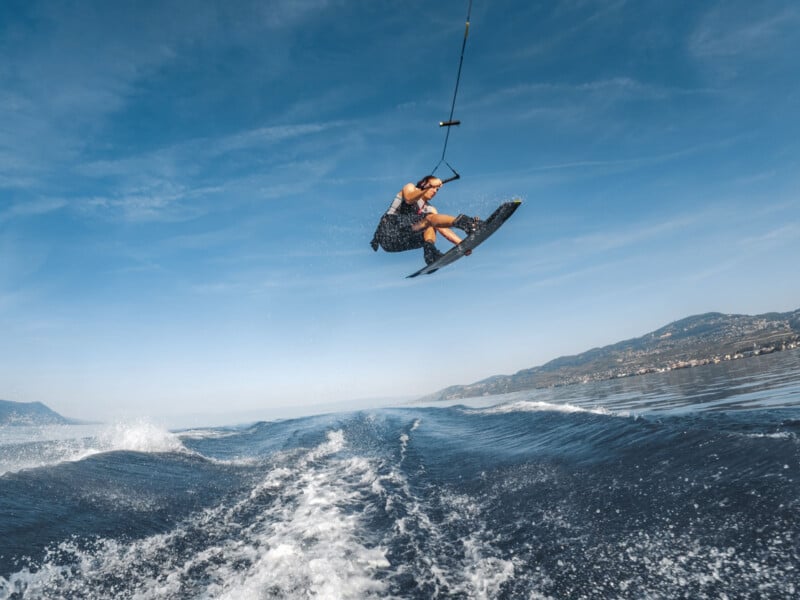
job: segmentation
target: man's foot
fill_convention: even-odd
[[[443,256],[443,253],[437,249],[433,243],[429,242],[424,242],[423,247],[424,259],[427,266],[431,264]]]
[[[468,235],[475,233],[480,228],[482,221],[477,217],[468,217],[462,214],[456,217],[453,223],[453,226],[462,230]]]

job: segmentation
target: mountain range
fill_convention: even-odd
[[[471,384],[451,386],[420,399],[420,401],[440,401],[500,394],[538,388],[545,388],[647,374],[697,366],[786,350],[800,348],[800,309],[784,313],[769,313],[755,316],[715,313],[696,315],[671,323],[646,335],[588,351],[577,355],[560,357],[543,365],[521,370],[511,375],[496,375]],[[40,402],[24,403],[0,400],[0,425],[34,425],[75,424],[79,422],[62,416]]]
[[[755,316],[708,313],[689,317],[669,324],[643,336],[600,348],[595,348],[578,355],[560,357],[543,365],[522,370],[512,375],[496,375],[472,384],[451,386],[420,399],[424,401],[449,400],[500,394],[537,388],[544,388],[659,372],[745,358],[755,355],[800,348],[800,309],[786,313],[769,313]]]
[[[23,403],[4,400],[0,400],[0,426],[13,425],[49,425],[74,424],[78,422],[66,418],[39,402]]]

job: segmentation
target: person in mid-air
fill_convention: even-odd
[[[473,218],[461,214],[456,217],[440,214],[431,202],[443,184],[442,180],[432,175],[428,175],[415,184],[407,183],[395,197],[380,222],[371,243],[372,248],[376,251],[381,247],[388,252],[397,252],[422,248],[426,264],[431,264],[444,255],[435,246],[437,232],[454,244],[458,244],[463,240],[450,228],[454,227],[462,230],[468,235],[480,228],[480,221],[477,217]]]

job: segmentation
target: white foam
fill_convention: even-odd
[[[400,441],[400,465],[404,462],[407,450],[408,443],[410,440],[410,433],[413,433],[421,424],[421,419],[415,419],[408,433],[401,434],[399,439]]]
[[[502,585],[514,576],[515,568],[513,562],[498,558],[499,553],[493,546],[482,515],[483,508],[474,499],[442,489],[435,492],[430,500],[417,498],[403,474],[393,470],[381,477],[384,489],[393,489],[392,493],[385,493],[385,508],[388,514],[395,516],[390,538],[393,544],[410,545],[413,551],[406,554],[414,559],[406,564],[393,565],[395,573],[411,572],[421,589],[431,589],[433,597],[463,596],[468,598],[493,599],[500,595]],[[470,533],[460,538],[452,538],[452,531],[467,529]],[[431,515],[444,514],[444,522],[435,521]]]
[[[464,540],[465,558],[464,584],[459,589],[471,598],[491,600],[498,597],[502,585],[514,577],[515,569],[513,562],[485,555],[486,544],[476,533]]]
[[[197,513],[169,532],[130,542],[100,539],[90,548],[79,548],[74,541],[64,542],[35,569],[23,569],[5,581],[0,577],[0,597],[15,592],[24,597],[73,597],[158,599],[201,598],[220,600],[256,600],[264,597],[362,599],[387,597],[391,577],[407,572],[438,595],[453,594],[473,598],[495,598],[515,572],[514,562],[499,558],[476,500],[440,489],[424,499],[417,497],[403,474],[380,459],[350,454],[343,431],[331,431],[317,447],[277,453],[271,457],[272,465],[249,494],[231,504],[225,504]],[[157,435],[121,436],[116,439],[138,447],[172,447],[172,442]],[[382,504],[394,523],[387,530],[371,531],[366,521]],[[389,564],[387,547],[405,546],[415,558],[405,564]],[[452,538],[454,530],[468,531],[462,537]]]
[[[311,450],[288,452],[275,457],[279,465],[269,471],[251,494],[232,506],[219,506],[196,515],[170,532],[125,544],[101,539],[93,549],[83,550],[70,543],[63,543],[36,573],[25,569],[4,582],[0,577],[0,596],[7,590],[23,590],[32,597],[48,597],[48,593],[114,599],[122,590],[127,598],[180,598],[187,597],[247,600],[268,597],[361,598],[381,597],[387,586],[375,573],[389,567],[384,547],[364,540],[361,509],[369,497],[376,474],[372,463],[365,458],[338,455],[346,445],[342,431],[331,431],[325,441]],[[77,562],[68,569],[58,565],[66,554]],[[123,590],[108,589],[108,578],[119,580]],[[201,538],[205,546],[187,553],[186,545],[196,546]]]
[[[755,438],[786,439],[797,440],[797,438],[795,434],[791,432],[774,432],[772,433],[752,433],[744,434],[746,436],[744,437]]]
[[[568,404],[556,404],[539,401],[528,401],[522,400],[503,404],[481,409],[470,409],[470,412],[478,414],[503,414],[517,412],[558,412],[571,414],[572,413],[587,413],[610,416],[621,416],[601,407],[584,408]]]
[[[130,451],[146,453],[188,452],[177,435],[165,429],[146,421],[133,421],[113,424],[102,431],[98,437],[98,442],[103,451]]]
[[[624,591],[631,587],[639,590],[642,597],[676,596],[675,590],[697,589],[704,590],[721,582],[737,581],[736,588],[740,590],[760,590],[768,597],[795,597],[797,592],[796,585],[796,567],[798,556],[795,551],[786,556],[785,549],[793,547],[793,532],[787,531],[773,534],[768,544],[770,550],[760,556],[743,559],[734,547],[718,547],[693,537],[690,533],[679,534],[672,531],[644,531],[633,534],[606,555],[595,556],[593,562],[601,565],[607,561],[630,566],[631,579],[615,582],[616,587]],[[729,597],[723,593],[716,592],[713,597]]]
[[[180,439],[193,439],[197,440],[214,439],[222,439],[239,435],[243,432],[236,430],[212,429],[189,429],[176,432]]]
[[[55,465],[66,462],[77,462],[99,453],[118,451],[131,451],[147,453],[181,452],[191,453],[181,442],[179,437],[163,428],[146,421],[139,420],[100,426],[64,426],[40,428],[27,428],[23,431],[15,430],[12,435],[4,436],[0,449],[0,475],[12,472]],[[28,436],[22,444],[20,436]]]
[[[361,540],[360,513],[353,508],[362,504],[376,476],[370,461],[359,457],[341,457],[335,456],[346,446],[343,431],[330,431],[325,442],[299,456],[292,456],[289,464],[272,470],[261,484],[251,493],[246,505],[239,504],[230,515],[270,499],[263,513],[243,531],[243,536],[224,544],[224,562],[208,571],[214,582],[202,596],[208,598],[238,600],[262,598],[266,592],[282,597],[365,598],[381,595],[386,585],[374,576],[375,570],[388,567],[384,548]],[[244,563],[250,564],[246,570],[237,566]]]

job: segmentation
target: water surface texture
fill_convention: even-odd
[[[172,432],[147,424],[0,429],[0,598],[226,598],[787,598],[800,594],[800,352],[785,353],[654,375],[436,405],[372,410],[228,427]]]

